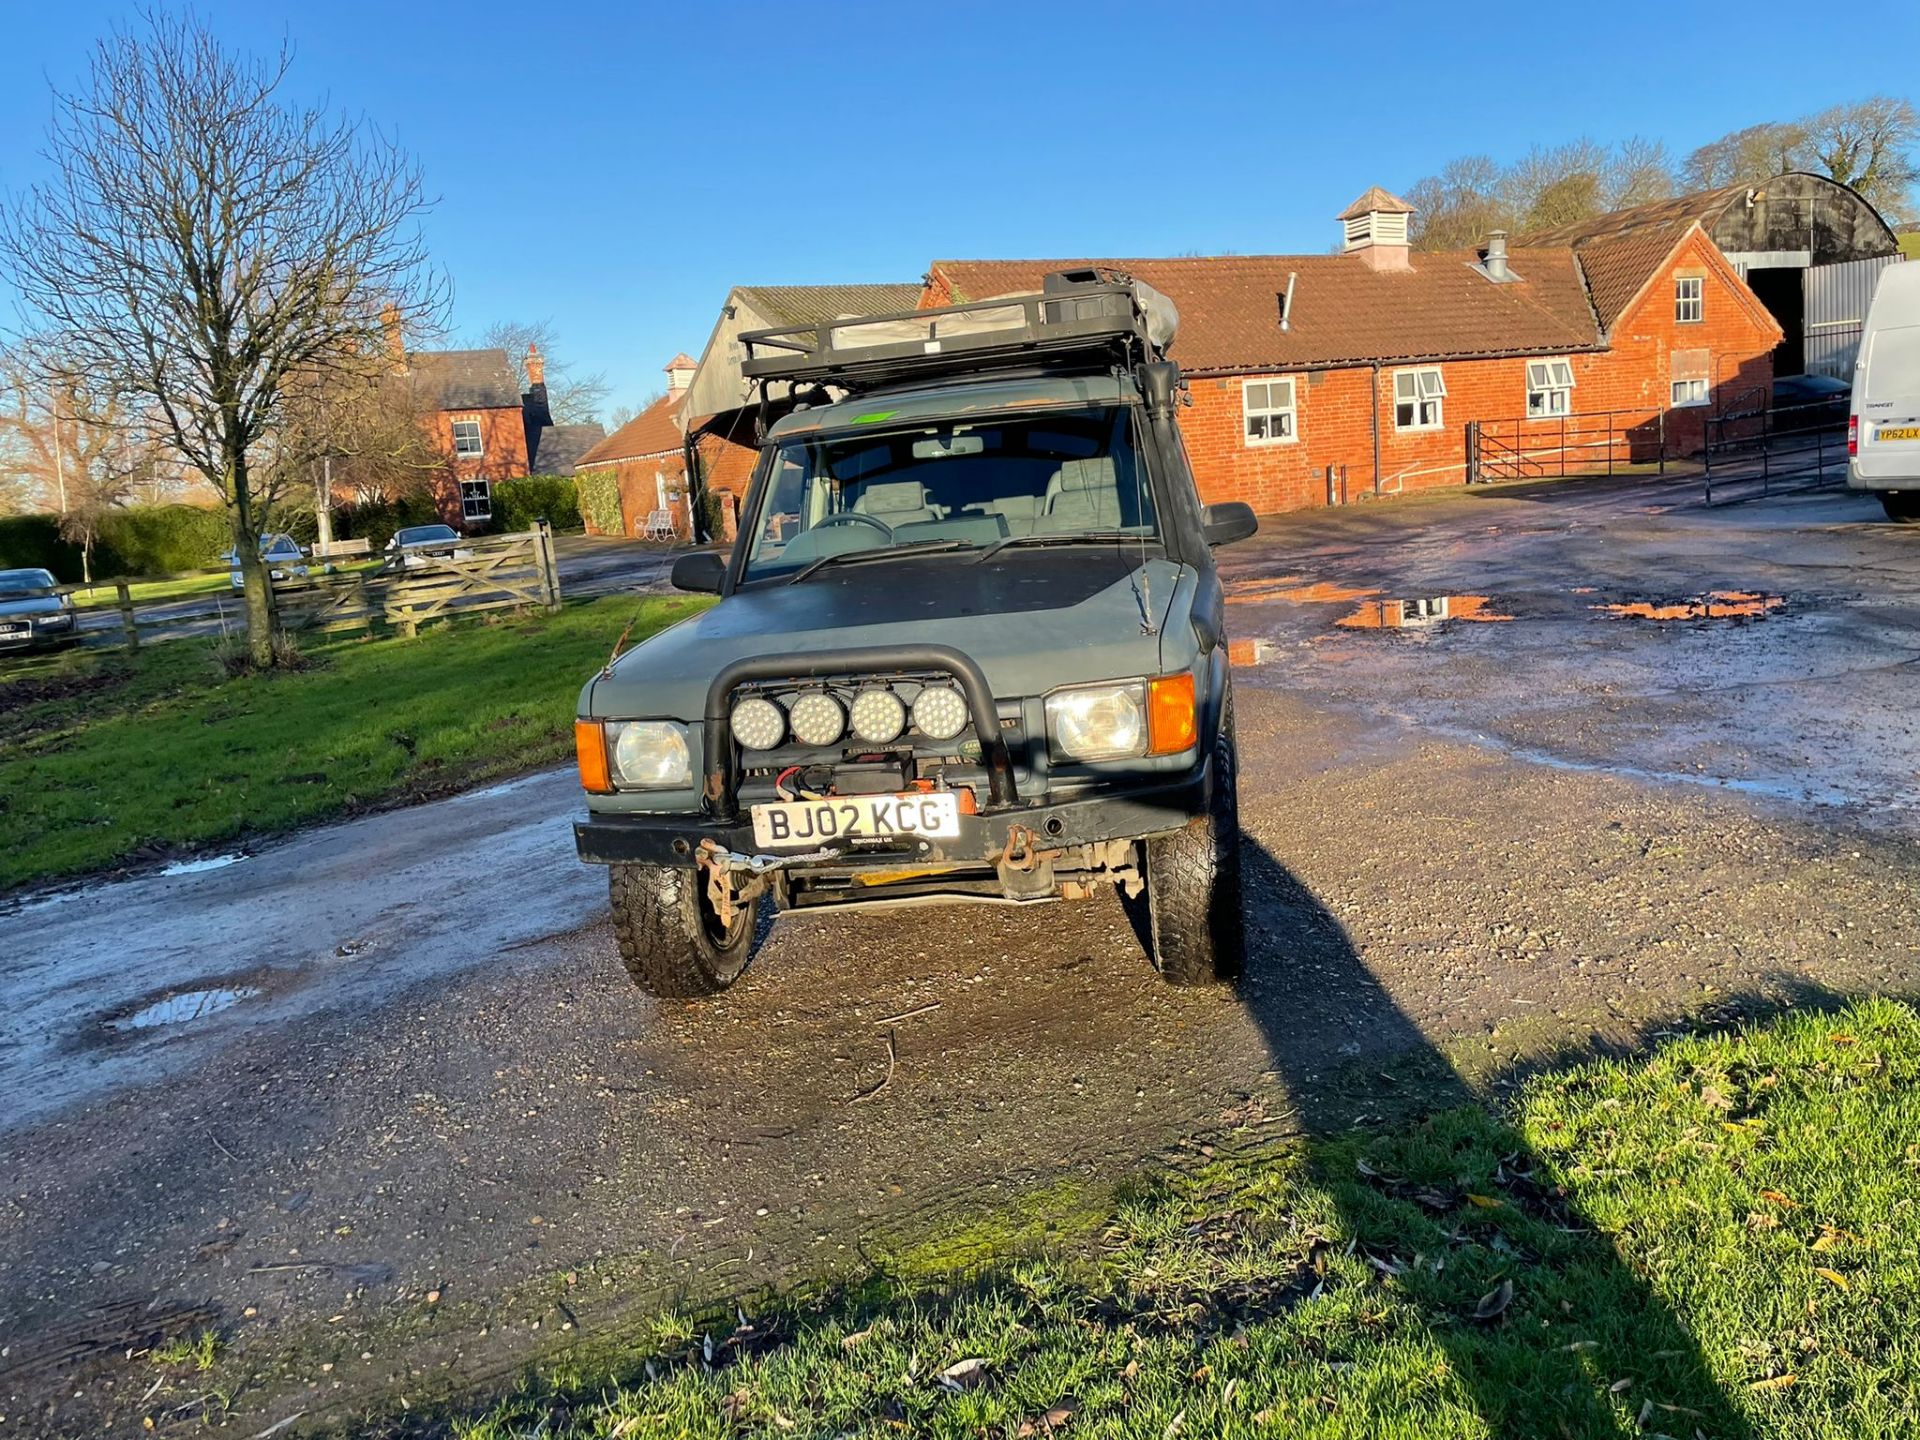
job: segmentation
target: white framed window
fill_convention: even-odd
[[[1416,369],[1402,370],[1394,372],[1395,426],[1396,430],[1430,430],[1443,426],[1443,399],[1446,393],[1440,367],[1422,367]]]
[[[491,500],[490,483],[486,478],[461,481],[462,520],[469,523],[481,523],[491,520]]]
[[[1565,359],[1528,361],[1526,414],[1530,418],[1564,416],[1571,413],[1571,393],[1575,383],[1570,361]]]
[[[1293,378],[1243,381],[1243,441],[1250,446],[1293,442],[1297,437],[1296,391]]]
[[[1692,407],[1703,406],[1708,403],[1708,385],[1706,380],[1701,378],[1677,379],[1671,382],[1671,403],[1673,407]]]
[[[1703,321],[1704,299],[1704,279],[1698,276],[1683,276],[1675,278],[1675,318],[1677,323],[1696,323]]]
[[[477,418],[455,419],[451,425],[454,452],[456,457],[464,459],[479,458],[484,452],[481,423]]]

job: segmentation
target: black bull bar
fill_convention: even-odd
[[[939,671],[958,680],[988,771],[990,804],[997,809],[1017,802],[1011,759],[999,723],[997,706],[984,673],[973,659],[954,647],[934,644],[859,647],[784,655],[751,656],[727,664],[712,681],[705,700],[703,789],[713,820],[728,825],[737,819],[737,765],[731,725],[731,699],[743,683],[761,680],[810,679],[891,671]]]

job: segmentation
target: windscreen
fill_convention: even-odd
[[[749,581],[790,572],[832,555],[939,542],[958,548],[987,548],[1013,537],[1083,535],[1153,538],[1157,533],[1152,495],[1134,436],[1131,413],[1123,408],[1095,408],[973,420],[945,420],[874,433],[843,433],[786,442],[771,457],[744,578]]]
[[[1865,400],[1869,402],[1905,402],[1920,410],[1920,325],[1879,329],[1871,335],[1867,354]]]
[[[50,572],[35,569],[0,572],[0,597],[11,598],[46,596],[52,594],[57,586]]]

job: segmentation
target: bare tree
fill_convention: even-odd
[[[1691,151],[1684,165],[1684,180],[1694,190],[1760,182],[1797,167],[1806,136],[1805,128],[1797,122],[1765,122],[1732,132]]]
[[[1536,146],[1507,169],[1501,185],[1506,209],[1521,231],[1545,229],[1588,218],[1602,211],[1601,178],[1609,163],[1609,151],[1594,140],[1582,138],[1555,147]]]
[[[1426,177],[1414,185],[1406,197],[1415,207],[1412,241],[1422,250],[1459,250],[1480,243],[1489,230],[1506,227],[1511,221],[1501,194],[1502,173],[1491,157],[1476,155],[1453,160],[1436,176]]]
[[[252,470],[254,451],[280,421],[291,376],[315,370],[363,371],[384,353],[383,309],[417,319],[444,309],[445,285],[429,265],[417,221],[429,203],[414,162],[362,122],[280,98],[292,52],[264,61],[229,54],[197,19],[155,11],[98,43],[83,90],[57,94],[47,156],[52,177],[20,197],[0,219],[0,260],[29,306],[44,317],[60,356],[78,373],[150,405],[167,443],[220,490],[228,508],[243,582],[250,655],[257,666],[273,662],[271,595],[255,539],[264,520]]]
[[[445,458],[434,441],[408,378],[395,372],[358,373],[327,366],[290,377],[281,418],[272,438],[271,493],[275,499],[311,492],[323,542],[331,539],[331,509],[336,492],[348,491],[357,503],[388,502],[430,491],[430,479],[444,470]]]
[[[1888,96],[1874,96],[1862,101],[1830,107],[1800,122],[1804,131],[1802,147],[1808,162],[1839,182],[1851,186],[1874,205],[1897,219],[1911,213],[1912,192],[1920,172],[1913,153],[1920,140],[1920,115],[1910,101]]]
[[[107,509],[129,501],[140,487],[156,483],[155,440],[150,420],[121,397],[87,380],[51,355],[43,342],[27,339],[0,354],[0,467],[8,476],[9,508],[59,513],[64,537],[83,546],[83,567],[90,567],[90,552],[100,519]]]
[[[598,420],[612,388],[601,371],[582,376],[573,374],[569,365],[554,358],[557,346],[554,326],[550,318],[534,322],[507,320],[490,325],[481,335],[485,346],[504,349],[513,368],[519,388],[524,393],[529,387],[527,360],[529,346],[536,346],[543,359],[549,411],[556,424],[592,423]]]
[[[1628,208],[1668,198],[1675,194],[1675,168],[1664,142],[1635,135],[1618,144],[1608,158],[1602,177],[1603,208],[1609,210]]]

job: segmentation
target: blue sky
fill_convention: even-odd
[[[574,367],[608,372],[620,402],[658,390],[673,351],[699,352],[730,284],[915,281],[933,258],[1322,251],[1336,238],[1332,217],[1370,183],[1400,190],[1455,155],[1482,150],[1504,160],[1540,143],[1645,133],[1681,153],[1732,128],[1882,91],[1915,95],[1920,4],[1860,3],[1838,12],[1800,3],[1496,6],[1380,3],[1316,7],[1234,3],[946,6],[489,0],[200,0],[198,9],[232,45],[268,49],[289,36],[299,49],[292,86],[368,115],[415,151],[440,202],[428,223],[432,248],[455,282],[454,330],[471,334],[495,319],[551,317]],[[57,5],[12,5],[0,68],[0,188],[32,181],[48,109],[47,84],[77,78],[91,42],[131,6],[69,0]]]

